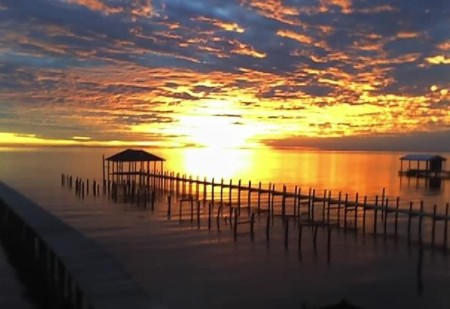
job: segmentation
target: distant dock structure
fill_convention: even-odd
[[[149,177],[148,175],[157,171],[157,162],[159,162],[159,172],[163,172],[163,167],[164,159],[148,152],[141,150],[127,149],[105,159],[103,155],[103,182],[105,187],[105,183],[109,186],[111,182],[119,183],[124,182],[134,182],[141,186],[144,185],[148,185]]]
[[[424,178],[450,179],[450,171],[446,171],[445,168],[446,158],[438,155],[424,154],[409,154],[400,158],[401,164],[401,168],[398,175],[402,176]],[[407,167],[404,167],[404,162],[408,162]]]

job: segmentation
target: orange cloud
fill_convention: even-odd
[[[199,17],[195,19],[195,20],[209,23],[219,28],[227,31],[231,31],[239,33],[242,33],[246,30],[240,26],[236,23],[229,23],[216,19],[209,18],[205,17]]]
[[[313,43],[313,39],[310,37],[306,35],[298,33],[288,30],[278,30],[277,33],[277,35],[297,41],[301,43],[311,44]]]
[[[431,57],[427,57],[426,56],[425,61],[431,64],[437,65],[440,64],[450,64],[450,57],[446,57],[445,55],[438,55]]]
[[[231,53],[237,54],[250,56],[256,58],[265,58],[266,56],[267,55],[263,52],[256,51],[255,48],[247,44],[241,42],[237,40],[233,40],[228,42],[235,47],[234,48],[231,52]]]
[[[104,1],[100,0],[69,0],[69,2],[84,6],[90,9],[91,10],[100,11],[106,14],[115,14],[123,12],[123,9],[119,7],[111,7],[105,4]]]

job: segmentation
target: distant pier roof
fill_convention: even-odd
[[[138,162],[159,161],[164,161],[166,160],[162,158],[142,150],[128,149],[111,156],[105,159],[108,161],[119,162]]]
[[[424,154],[409,154],[400,158],[400,160],[411,161],[436,161],[434,160],[441,161],[446,161],[446,158],[443,157],[438,155]]]

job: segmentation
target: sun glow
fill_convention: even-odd
[[[263,131],[262,125],[252,121],[243,117],[245,112],[233,106],[233,103],[224,101],[205,101],[202,106],[191,112],[179,116],[178,121],[178,126],[172,129],[171,133],[183,136],[186,140],[186,143],[190,143],[196,146],[212,148],[242,148],[258,146],[259,145],[255,137]]]

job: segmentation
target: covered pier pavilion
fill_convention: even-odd
[[[127,149],[105,159],[103,155],[103,181],[109,184],[112,182],[119,183],[131,182],[136,183],[140,186],[144,186],[148,185],[150,172],[151,173],[156,171],[163,172],[164,164],[165,159],[145,151],[132,149]],[[158,162],[159,164],[159,170],[158,167]]]
[[[416,177],[435,178],[450,178],[450,171],[445,171],[445,166],[446,158],[438,155],[422,154],[409,154],[400,158],[401,162],[401,168],[399,172],[400,176]],[[406,169],[404,165],[404,161],[408,162]]]

